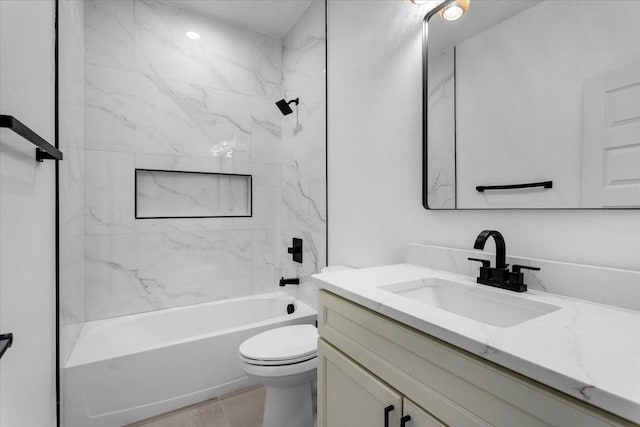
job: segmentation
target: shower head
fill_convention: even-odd
[[[293,111],[289,105],[289,104],[293,103],[296,105],[300,104],[299,103],[299,98],[297,98],[290,101],[286,101],[285,99],[280,100],[276,102],[276,105],[285,116],[292,113]]]

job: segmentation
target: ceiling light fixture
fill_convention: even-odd
[[[440,10],[439,15],[445,20],[449,21],[453,21],[458,19],[469,9],[470,0],[456,0]]]
[[[192,31],[188,31],[187,33],[186,31],[186,35],[189,39],[193,40],[197,40],[201,37],[200,36],[197,32]]]

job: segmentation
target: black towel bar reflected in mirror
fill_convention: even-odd
[[[483,192],[486,190],[503,190],[518,189],[527,188],[542,187],[545,189],[549,189],[553,187],[552,181],[546,181],[542,182],[531,183],[521,184],[505,185],[483,186],[476,186],[476,190],[479,192]]]

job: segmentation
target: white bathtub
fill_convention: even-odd
[[[127,316],[90,322],[85,324],[64,368],[64,427],[117,427],[227,393],[252,384],[239,367],[237,350],[241,342],[259,332],[284,325],[312,323],[317,319],[315,310],[284,293],[278,292]],[[295,304],[295,313],[287,314],[287,304]]]

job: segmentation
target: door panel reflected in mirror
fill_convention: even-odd
[[[457,21],[444,21],[437,13],[425,19],[426,94],[425,103],[426,118],[423,202],[430,209],[581,208],[640,208],[640,27],[636,22],[640,12],[640,1],[514,1],[472,0],[467,12]]]

